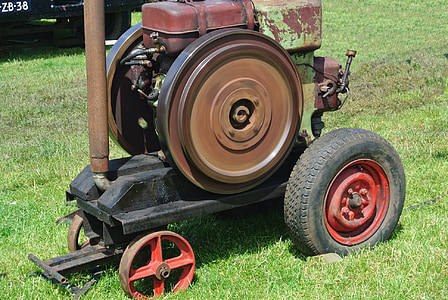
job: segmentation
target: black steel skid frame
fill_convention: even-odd
[[[293,167],[302,151],[295,148],[275,174],[263,184],[251,190],[238,194],[224,195],[207,192],[195,186],[188,181],[175,170],[162,162],[155,154],[139,155],[110,161],[110,168],[109,175],[113,181],[109,189],[101,193],[96,187],[89,165],[71,182],[70,189],[67,193],[67,201],[75,201],[83,220],[84,233],[90,240],[90,245],[83,249],[58,257],[43,261],[31,254],[27,257],[44,270],[45,276],[62,285],[67,283],[66,275],[88,269],[100,265],[117,261],[127,246],[136,236],[165,227],[169,224],[205,215],[232,209],[278,198],[282,199],[285,193],[286,185]],[[76,291],[83,290],[75,288]]]

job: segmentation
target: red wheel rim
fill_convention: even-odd
[[[168,231],[164,231],[148,235],[139,240],[128,248],[122,258],[120,269],[120,281],[124,290],[132,297],[138,299],[148,299],[152,297],[145,295],[141,288],[136,287],[137,283],[142,280],[149,279],[152,281],[153,297],[160,295],[169,290],[173,292],[186,289],[190,284],[194,276],[195,264],[195,260],[192,248],[186,240],[177,234]],[[175,248],[177,254],[173,256],[166,253],[167,249],[163,242],[170,242],[171,246],[167,248]],[[178,273],[172,286],[167,286],[166,282],[177,269]]]
[[[344,167],[343,167],[335,177],[329,187],[325,201],[325,220],[326,226],[331,236],[338,242],[345,245],[353,245],[361,243],[369,239],[379,228],[386,216],[390,201],[389,182],[387,177],[382,167],[373,160],[355,160]]]

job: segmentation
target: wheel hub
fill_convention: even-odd
[[[370,160],[360,160],[354,162],[343,168],[335,178],[330,186],[326,202],[326,217],[327,227],[331,235],[337,240],[348,245],[361,242],[371,236],[377,229],[384,218],[384,212],[387,211],[387,201],[389,192],[387,179],[381,166]]]
[[[158,280],[162,280],[167,279],[170,275],[171,269],[169,265],[165,263],[161,263],[157,268],[155,274],[155,276]]]
[[[350,208],[352,209],[356,209],[360,208],[363,202],[363,200],[359,194],[357,193],[352,193],[354,194],[350,195],[348,203]]]
[[[214,116],[212,123],[216,140],[222,145],[232,150],[239,151],[247,150],[258,143],[265,135],[271,122],[271,106],[268,99],[263,99],[262,95],[268,93],[261,83],[248,79],[242,79],[235,82],[231,82],[223,89],[219,92],[214,100],[214,108],[213,112]]]
[[[245,99],[242,99],[237,102],[234,106],[231,111],[231,117],[230,121],[233,127],[236,129],[240,130],[247,126],[250,122],[249,120],[253,112],[253,105],[251,105],[250,101]],[[248,103],[238,103],[240,102],[250,102]]]

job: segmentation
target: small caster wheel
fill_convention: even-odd
[[[119,270],[119,276],[121,285],[126,294],[134,298],[141,299],[145,299],[163,294],[164,292],[184,290],[189,286],[194,276],[195,264],[195,260],[193,250],[187,241],[179,235],[169,231],[160,231],[138,237],[132,241],[126,249],[121,259]]]
[[[90,239],[84,235],[83,224],[83,218],[78,214],[76,214],[70,224],[67,237],[68,248],[70,252],[73,252],[84,248],[90,245]]]

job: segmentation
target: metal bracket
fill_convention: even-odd
[[[74,299],[77,299],[87,292],[88,289],[94,285],[96,281],[103,271],[97,268],[97,266],[113,261],[122,254],[123,250],[108,248],[99,245],[95,245],[52,259],[42,261],[31,253],[27,257],[45,272],[34,273],[32,274],[41,275],[55,283],[66,288],[70,291],[75,294]],[[91,278],[84,286],[80,288],[69,283],[64,275],[73,273],[82,270],[95,270]]]

